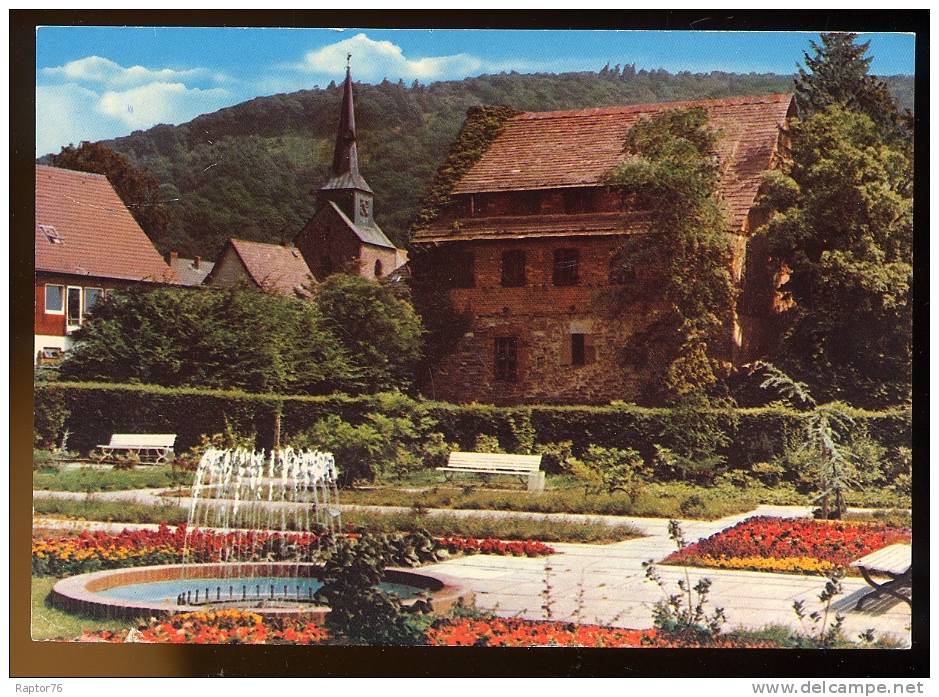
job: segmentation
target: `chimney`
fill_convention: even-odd
[[[178,252],[174,250],[169,252],[166,260],[168,264],[172,267],[177,263],[178,259]]]
[[[201,256],[195,256],[193,264],[193,268],[195,269],[199,269],[200,268]]]

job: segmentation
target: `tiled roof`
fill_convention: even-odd
[[[265,291],[290,296],[308,294],[304,288],[312,283],[313,275],[299,251],[295,248],[281,245],[240,240],[232,238],[229,243],[241,260],[250,277]]]
[[[170,266],[182,285],[191,286],[201,285],[214,267],[214,263],[200,259],[197,269],[195,259],[179,257],[170,260]]]
[[[37,271],[84,275],[125,280],[175,283],[178,279],[125,206],[105,176],[46,166],[37,165],[35,169],[36,182],[35,203],[35,258]]]
[[[669,109],[699,106],[708,110],[711,125],[723,132],[718,144],[718,154],[722,162],[721,193],[730,208],[732,230],[740,229],[754,200],[763,172],[771,166],[777,143],[779,129],[794,106],[792,94],[769,95],[711,100],[661,103],[552,112],[527,112],[508,119],[502,131],[482,157],[452,189],[453,194],[593,186],[602,184],[607,174],[627,159],[624,145],[628,131],[641,117]],[[415,235],[416,242],[438,234],[442,221]]]
[[[360,241],[364,243],[387,248],[395,249],[395,245],[391,242],[380,228],[376,224],[368,225],[355,225],[335,202],[329,201],[328,203],[335,211],[343,222],[356,234]]]
[[[443,242],[455,239],[467,240],[478,239],[510,239],[530,237],[617,235],[641,230],[647,219],[643,213],[606,212],[585,214],[504,216],[480,218],[464,218],[459,220],[456,225],[440,223],[420,232],[414,241],[425,242]]]

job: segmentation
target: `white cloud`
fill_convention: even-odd
[[[342,75],[348,53],[353,55],[353,71],[356,79],[371,82],[378,81],[384,78],[428,81],[463,77],[481,72],[485,67],[484,62],[476,57],[465,53],[446,56],[411,58],[405,56],[401,47],[389,41],[375,41],[362,32],[352,37],[307,53],[301,63],[295,67],[305,72],[332,79]]]
[[[83,140],[97,140],[121,136],[131,130],[148,128],[160,123],[178,124],[236,102],[240,99],[227,89],[214,85],[231,80],[227,76],[201,68],[175,70],[167,68],[152,69],[141,66],[124,67],[113,61],[99,56],[90,56],[56,67],[42,69],[36,89],[36,124],[37,154],[43,154]]]
[[[36,149],[37,155],[56,152],[63,146],[70,144],[77,144],[83,140],[97,140],[113,136],[119,124],[101,118],[95,110],[100,95],[93,91],[73,84],[47,86],[36,86]]]
[[[140,129],[149,127],[159,123],[181,123],[203,113],[214,111],[231,103],[231,93],[224,89],[218,88],[209,89],[189,88],[181,83],[155,82],[123,91],[108,91],[102,94],[96,105],[98,113],[107,117],[118,120],[131,129]]]
[[[185,82],[209,80],[217,83],[224,82],[228,79],[225,75],[212,72],[204,68],[197,68],[182,70],[174,70],[169,68],[151,69],[138,65],[125,67],[109,59],[94,55],[65,63],[61,66],[44,68],[40,71],[43,76],[49,78],[60,78],[70,81],[99,83],[111,87],[127,87],[155,82]]]

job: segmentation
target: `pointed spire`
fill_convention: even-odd
[[[354,106],[353,100],[351,70],[351,54],[347,54],[347,67],[345,80],[343,86],[343,96],[337,133],[330,181],[322,188],[327,189],[342,189],[353,188],[371,192],[370,188],[359,172],[357,152]]]
[[[351,58],[351,53],[347,57],[347,66],[346,75],[343,87],[343,97],[332,168],[333,175],[352,174],[358,174],[358,168],[355,125],[351,72],[351,66],[348,62]]]

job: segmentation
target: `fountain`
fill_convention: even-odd
[[[342,532],[335,461],[331,453],[285,448],[266,453],[240,449],[207,449],[196,468],[192,489],[181,564],[117,569],[79,575],[59,581],[53,588],[52,600],[68,609],[113,617],[132,617],[226,607],[246,608],[264,614],[300,613],[321,622],[329,610],[315,602],[322,559]],[[470,602],[472,596],[441,575],[388,568],[380,588],[401,598],[404,603],[413,602],[422,594],[430,596],[430,606],[439,611],[459,601]],[[214,531],[223,543],[206,558],[204,549],[195,544],[204,530]]]

